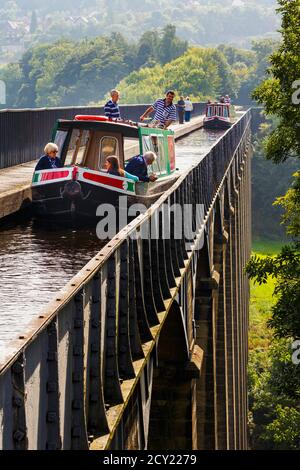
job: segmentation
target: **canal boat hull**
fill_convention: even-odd
[[[213,117],[215,118],[204,118],[203,123],[203,127],[207,129],[228,129],[232,126],[232,122],[229,120],[225,120],[218,117]]]
[[[170,177],[162,179],[154,183],[137,183],[123,178],[113,177],[107,174],[103,174],[89,170],[83,171],[78,169],[77,178],[54,182],[50,184],[38,183],[32,186],[32,201],[33,211],[36,217],[43,218],[60,218],[61,221],[87,219],[93,220],[98,217],[103,215],[108,206],[112,206],[118,210],[123,207],[129,207],[135,204],[143,204],[147,209],[168,189],[175,183],[180,174],[176,172]],[[41,177],[50,173],[46,171],[41,171]],[[63,174],[59,171],[53,171],[52,174]],[[87,175],[92,181],[90,182],[85,179]],[[72,175],[74,170],[70,167],[69,171]],[[118,188],[112,189],[111,185],[116,185]]]

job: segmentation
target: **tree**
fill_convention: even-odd
[[[146,99],[149,103],[159,96],[165,93],[166,89],[173,88],[178,95],[182,93],[188,95],[195,100],[203,100],[209,98],[216,98],[218,95],[227,93],[236,95],[238,91],[238,86],[236,78],[232,72],[222,52],[212,48],[206,48],[194,47],[189,49],[181,56],[162,66],[157,64],[155,67],[146,67],[132,73],[118,84],[123,98],[128,103],[144,103]]]
[[[282,41],[280,47],[272,55],[270,59],[271,66],[268,71],[269,78],[259,85],[253,94],[253,96],[259,103],[264,104],[266,113],[270,115],[276,115],[279,119],[279,124],[271,134],[266,143],[266,152],[267,158],[277,162],[283,161],[292,156],[300,156],[300,134],[299,130],[300,114],[300,108],[299,104],[295,103],[292,98],[295,91],[294,85],[300,76],[300,62],[299,58],[300,42],[300,18],[299,1],[277,0],[280,6],[278,10],[282,17]]]
[[[180,56],[187,50],[188,44],[186,41],[183,41],[176,36],[176,28],[173,24],[168,24],[163,30],[163,34],[159,44],[158,45],[158,59],[161,64],[165,64],[176,58]]]

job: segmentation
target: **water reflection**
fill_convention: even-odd
[[[96,237],[95,229],[74,229],[36,223],[33,219],[23,218],[14,224],[10,223],[0,226],[0,354],[5,343],[12,339],[13,332],[20,333],[48,302],[53,299],[54,294],[60,289],[100,250],[103,245]]]
[[[191,165],[200,161],[213,145],[222,135],[225,132],[221,130],[206,130],[202,129],[180,140],[176,144],[176,161],[177,167],[181,170],[187,170]]]

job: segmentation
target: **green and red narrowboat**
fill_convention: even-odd
[[[134,123],[109,120],[101,116],[76,116],[74,120],[58,120],[54,129],[52,139],[59,147],[59,157],[63,164],[63,168],[37,171],[33,173],[32,188],[32,200],[35,214],[39,216],[61,216],[73,219],[79,217],[95,218],[97,209],[102,204],[108,203],[118,205],[120,196],[128,196],[128,204],[137,203],[143,203],[148,207],[167,189],[175,182],[179,175],[176,170],[175,155],[174,132],[170,130],[164,130],[140,126]],[[157,160],[149,169],[149,173],[155,172],[159,179],[154,183],[136,183],[132,180],[119,176],[110,175],[103,169],[107,157],[113,155],[118,156],[122,167],[126,169],[126,161],[134,155],[144,153],[150,150],[154,151],[158,156]]]

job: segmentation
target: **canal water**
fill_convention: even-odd
[[[52,300],[57,292],[106,244],[96,237],[96,228],[83,228],[77,229],[45,224],[35,220],[29,215],[21,215],[0,224],[0,364],[4,356],[8,354],[8,343],[26,330],[31,320],[35,319],[48,302]],[[192,164],[198,162],[223,132],[207,131],[202,129],[177,142],[176,146],[177,166],[180,170],[185,170]]]

